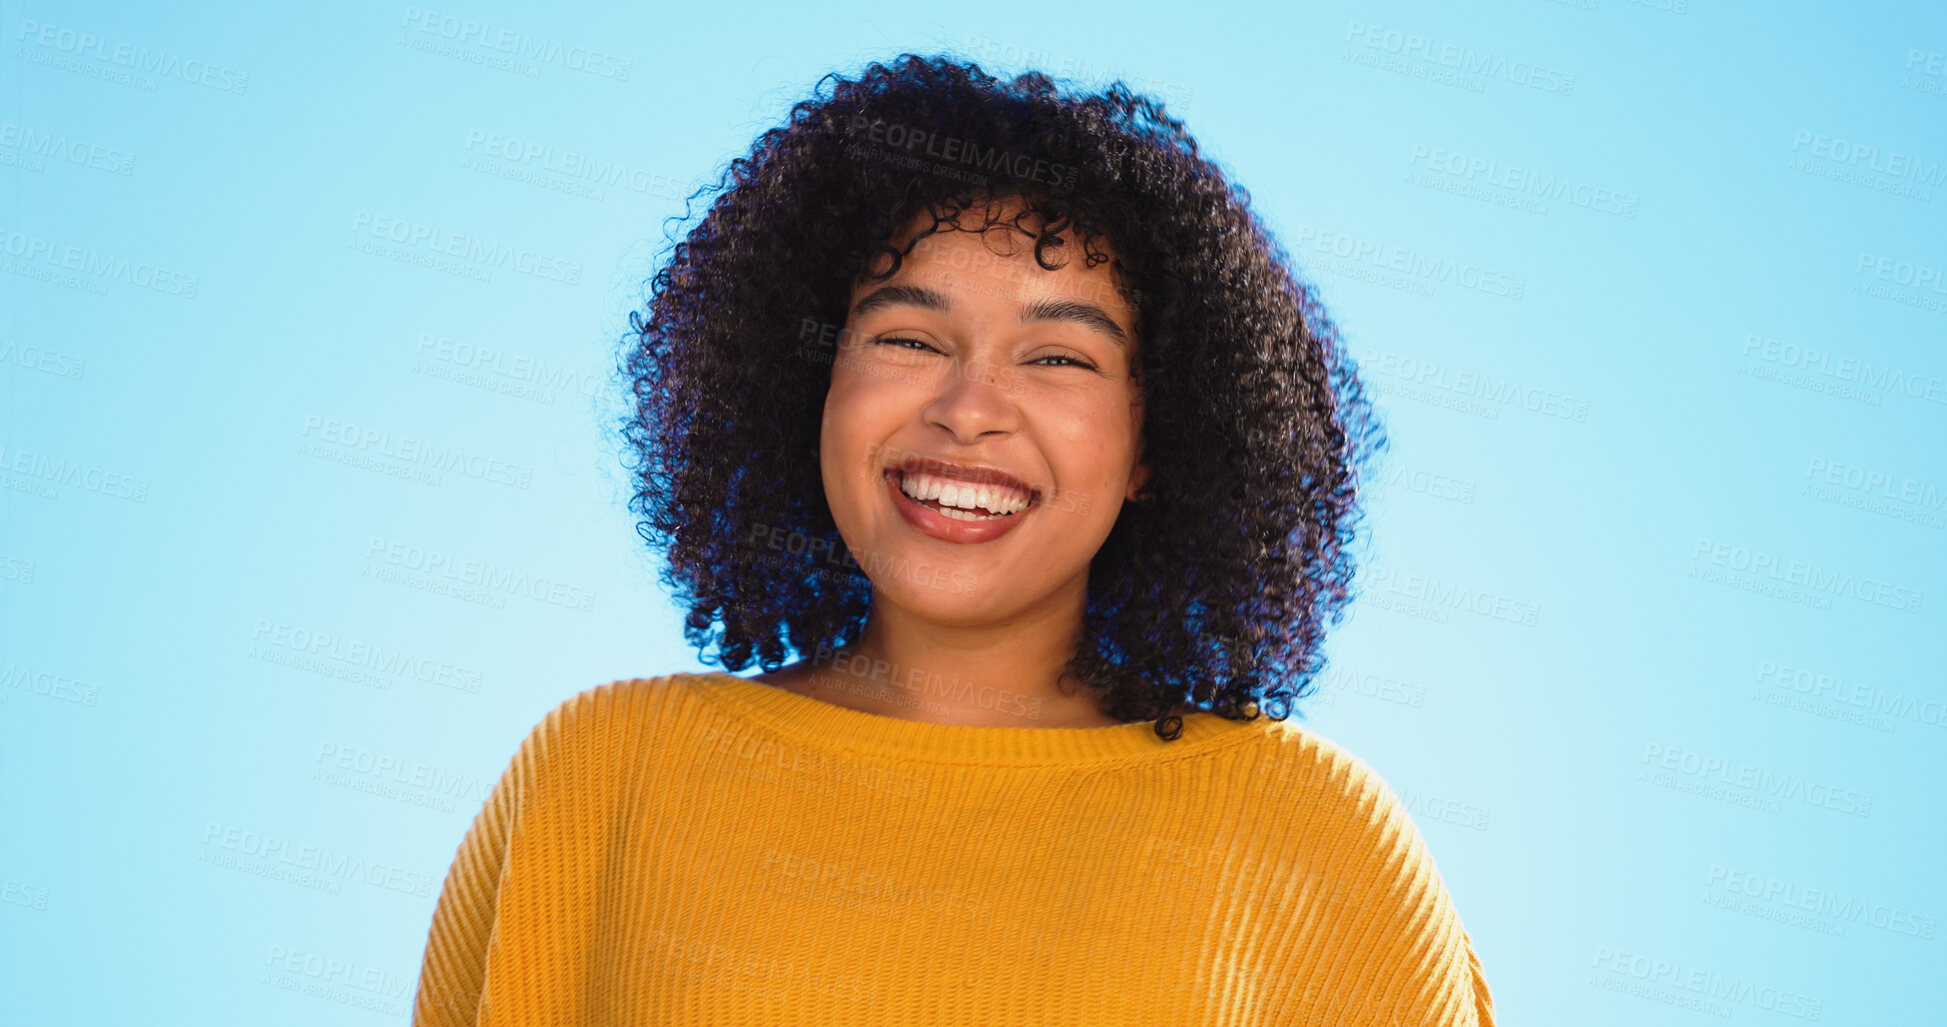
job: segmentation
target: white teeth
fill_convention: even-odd
[[[932,500],[949,509],[940,511],[951,516],[961,510],[969,511],[978,510],[994,516],[1009,515],[1029,507],[1029,500],[1010,489],[990,485],[959,482],[919,472],[901,474],[900,489],[916,500]],[[989,519],[975,515],[966,515],[959,519]]]
[[[1006,515],[998,514],[978,514],[965,512],[954,508],[943,508],[937,512],[950,518],[963,520],[974,521],[996,519]]]

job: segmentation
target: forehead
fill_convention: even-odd
[[[1048,263],[1060,265],[1052,270],[1042,265],[1035,255],[1036,238],[1044,223],[1042,217],[1013,202],[987,208],[977,201],[973,206],[948,216],[935,227],[935,215],[926,211],[910,220],[895,235],[890,244],[903,251],[898,272],[888,278],[861,277],[852,290],[853,301],[876,288],[890,283],[923,282],[943,290],[991,297],[1028,299],[1055,296],[1094,303],[1116,318],[1133,318],[1133,311],[1111,268],[1117,254],[1110,240],[1098,236],[1090,239],[1072,225],[1061,230],[1059,246],[1051,243],[1042,250]],[[871,269],[881,273],[891,261],[882,254]],[[1091,251],[1101,259],[1091,267],[1088,258]]]

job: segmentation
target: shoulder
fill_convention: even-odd
[[[653,715],[672,700],[681,700],[693,687],[697,675],[673,673],[646,678],[619,679],[592,686],[561,700],[544,717],[536,729],[549,726],[562,731],[613,727],[618,723],[627,723]]]
[[[695,701],[701,684],[709,675],[696,673],[675,672],[646,678],[619,679],[590,687],[559,701],[535,727],[536,732],[572,732],[611,731],[653,721],[672,708]]]
[[[1324,913],[1318,937],[1324,951],[1341,953],[1343,974],[1335,985],[1340,997],[1358,995],[1359,1008],[1389,1011],[1404,1023],[1491,1024],[1491,1004],[1472,943],[1425,839],[1396,791],[1376,769],[1348,749],[1293,720],[1271,723],[1252,752],[1258,776],[1259,819],[1269,822],[1280,864],[1275,869],[1306,905]]]
[[[600,772],[639,756],[681,707],[695,701],[699,674],[672,673],[648,678],[619,679],[593,686],[558,701],[527,731],[506,773],[529,787]]]
[[[1411,827],[1411,819],[1393,788],[1379,772],[1351,750],[1293,719],[1266,722],[1258,733],[1258,744],[1249,747],[1247,758],[1253,759],[1264,786],[1275,794],[1265,796],[1272,801],[1281,799],[1299,803],[1308,820],[1324,820],[1347,831],[1389,826]]]
[[[1292,719],[1267,724],[1254,745],[1246,747],[1262,815],[1283,821],[1294,830],[1293,842],[1302,846],[1306,862],[1332,868],[1344,879],[1379,885],[1388,881],[1436,874],[1423,836],[1398,793],[1381,773],[1354,752]]]

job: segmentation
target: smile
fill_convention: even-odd
[[[918,502],[934,507],[947,516],[970,520],[989,519],[1014,515],[1032,505],[1032,497],[1029,492],[1000,484],[979,484],[925,473],[905,472],[900,474],[898,486],[903,493]]]
[[[884,474],[895,504],[905,520],[921,532],[940,540],[963,544],[990,541],[1006,533],[1039,504],[1039,492],[1021,480],[996,469],[970,467],[934,460],[916,458],[887,469]]]

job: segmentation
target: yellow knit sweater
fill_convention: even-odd
[[[1492,1027],[1491,999],[1477,956],[1421,837],[1394,793],[1365,763],[1293,721],[1238,722],[1194,712],[1176,742],[1156,739],[1151,722],[1085,729],[944,725],[865,713],[724,673],[618,681],[586,690],[553,709],[525,740],[462,840],[433,914],[412,1022],[427,1025],[1061,1025],[1459,1025]]]

